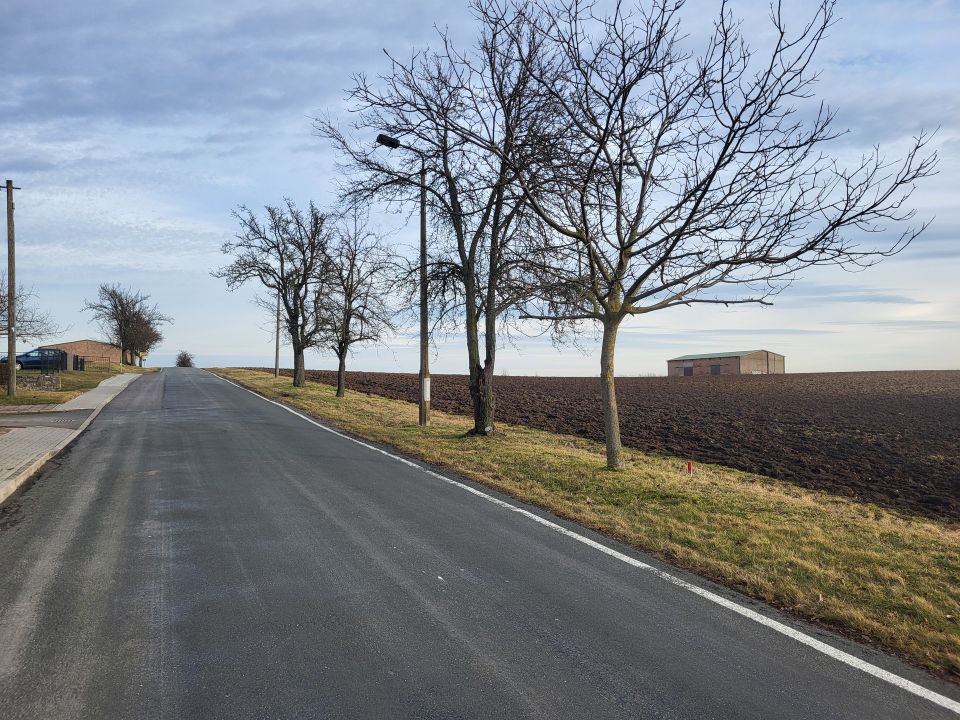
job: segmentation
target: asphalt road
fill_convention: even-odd
[[[177,370],[143,376],[106,408],[67,454],[52,464],[0,519],[0,717],[13,718],[754,718],[955,718],[947,709],[836,660],[679,586],[460,487],[332,433],[201,370]],[[956,700],[960,693],[892,659],[793,622],[793,626]],[[657,567],[655,561],[555,518],[557,523]],[[712,587],[740,604],[748,601]]]

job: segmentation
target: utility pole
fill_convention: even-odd
[[[15,188],[12,181],[7,179],[5,184],[7,204],[8,263],[7,276],[8,282],[7,323],[8,350],[7,355],[7,373],[8,396],[12,397],[16,396],[16,330],[15,326],[16,314],[15,242],[14,213],[14,202],[13,191],[21,188]]]
[[[420,189],[420,367],[420,385],[419,426],[429,426],[430,412],[430,383],[428,329],[428,313],[427,304],[428,298],[427,275],[427,197],[425,160],[421,154]]]
[[[276,309],[276,322],[275,345],[275,370],[274,374],[275,378],[280,378],[280,295],[278,290],[277,296]]]

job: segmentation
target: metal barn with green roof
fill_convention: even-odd
[[[681,356],[668,360],[668,375],[674,377],[710,375],[785,374],[785,356],[770,351],[761,349],[746,351],[705,353]]]

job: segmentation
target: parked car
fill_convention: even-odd
[[[65,368],[66,360],[66,354],[63,350],[55,349],[48,349],[40,348],[16,356],[16,366],[18,370],[23,369],[33,369],[51,371],[58,371]],[[0,364],[6,365],[7,361],[7,356],[5,355],[0,358]]]

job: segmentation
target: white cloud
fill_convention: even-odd
[[[401,54],[432,39],[434,24],[466,36],[471,21],[464,3],[278,2],[56,3],[14,0],[0,27],[0,58],[5,74],[0,106],[0,171],[23,187],[17,198],[20,275],[78,337],[95,333],[79,308],[100,282],[119,282],[143,289],[176,319],[157,358],[171,358],[180,347],[195,351],[203,363],[271,364],[269,321],[250,302],[253,290],[231,295],[207,273],[220,262],[218,245],[236,229],[229,212],[240,203],[258,207],[285,197],[329,203],[337,189],[333,157],[311,133],[310,115],[324,108],[337,109],[353,72],[375,74],[385,67],[382,47]],[[629,321],[620,339],[617,368],[628,375],[664,371],[666,358],[687,350],[765,347],[787,354],[791,370],[870,369],[956,366],[960,345],[956,316],[960,295],[953,269],[960,258],[960,214],[955,201],[960,172],[960,60],[954,50],[960,7],[953,2],[860,2],[841,2],[839,21],[822,47],[819,96],[838,109],[838,124],[852,131],[837,143],[837,152],[851,157],[880,142],[894,154],[914,132],[939,126],[940,175],[920,185],[913,200],[921,218],[937,217],[930,230],[900,256],[865,273],[813,272],[782,294],[773,308],[681,308]],[[547,338],[522,338],[500,351],[500,366],[515,374],[596,374],[598,358],[573,349],[553,350]],[[352,361],[356,368],[413,370],[416,366],[416,340],[405,335],[388,348],[364,350]],[[466,354],[458,337],[437,346],[435,371],[463,372]],[[703,33],[719,3],[703,0],[690,5],[692,39]],[[767,4],[736,3],[749,31],[764,28]],[[413,224],[395,239],[412,245]],[[810,9],[803,3],[789,6],[798,17]]]

